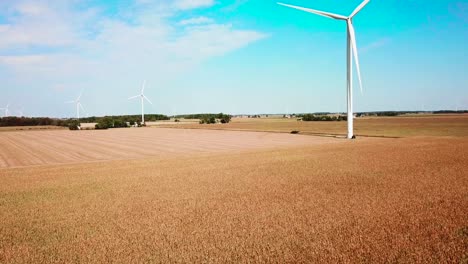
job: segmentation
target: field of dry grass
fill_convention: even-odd
[[[273,133],[255,132],[226,131],[222,132],[210,130],[184,130],[165,128],[125,128],[121,129],[72,131],[67,130],[53,131],[9,132],[2,133],[0,137],[0,167],[11,167],[68,163],[91,162],[102,160],[117,160],[133,159],[151,156],[162,157],[174,156],[175,157],[224,152],[242,151],[251,149],[270,148],[275,148],[319,144],[329,144],[339,142],[335,139],[315,138],[308,136]]]
[[[152,128],[133,128],[102,131],[58,131],[0,132],[0,263],[73,263],[210,262],[294,262],[305,263],[328,262],[359,263],[363,262],[434,263],[466,263],[468,259],[468,139],[462,123],[456,131],[458,120],[447,125],[432,125],[434,134],[445,135],[444,129],[451,131],[449,136],[427,136],[400,138],[360,138],[353,140],[276,133]],[[289,125],[273,125],[289,130]]]
[[[56,126],[12,126],[8,127],[0,127],[0,132],[15,131],[27,131],[46,130],[61,130],[68,129],[68,128]]]
[[[468,136],[468,114],[458,114],[454,115],[419,115],[392,117],[365,117],[355,119],[355,134],[358,136],[376,136],[397,137],[420,136]],[[303,134],[331,135],[341,135],[345,136],[347,129],[347,122],[300,122],[295,119],[271,118],[233,118],[231,123],[227,124],[183,124],[175,126],[167,125],[164,127],[214,129],[237,130],[260,131],[283,132],[299,131]]]

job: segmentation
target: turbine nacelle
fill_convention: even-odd
[[[353,55],[359,82],[361,94],[363,90],[361,77],[360,72],[359,60],[357,50],[357,46],[354,27],[352,23],[353,17],[357,14],[368,4],[370,0],[364,0],[348,17],[328,12],[321,11],[313,9],[296,6],[282,3],[278,2],[277,4],[291,8],[315,14],[329,18],[346,21],[348,30],[348,34],[350,41],[351,52]]]

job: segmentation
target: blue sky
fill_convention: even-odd
[[[63,102],[76,98],[83,89],[82,103],[89,115],[136,114],[141,110],[138,101],[127,101],[128,97],[138,94],[143,80],[147,80],[146,94],[154,104],[146,106],[147,112],[171,114],[210,112],[245,113],[266,113],[336,111],[346,111],[346,23],[279,6],[275,1],[255,0],[181,0],[171,1],[125,0],[119,1],[77,0],[0,1],[0,108],[9,103],[12,114],[17,114],[22,107],[27,116],[75,116],[74,107]],[[468,56],[466,47],[468,42],[468,1],[373,0],[354,18],[364,91],[361,95],[355,82],[354,103],[356,111],[397,110],[468,109]],[[349,16],[361,0],[282,0],[288,3]]]

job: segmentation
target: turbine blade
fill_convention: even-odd
[[[307,8],[291,5],[278,2],[277,4],[288,7],[300,10],[311,13],[326,17],[341,20],[345,20],[348,19],[344,16],[339,15],[331,13]]]
[[[350,16],[350,18],[354,17],[362,8],[368,4],[370,0],[364,0],[353,12]]]
[[[69,101],[63,102],[66,104],[75,103],[75,100],[71,100],[73,101]]]
[[[129,97],[128,100],[134,99],[135,98],[140,97],[140,95],[136,95],[136,96]]]
[[[146,83],[146,80],[144,80],[142,87],[141,94],[145,93],[144,92],[145,87]]]
[[[79,107],[84,111],[82,112],[86,112],[86,111],[82,105],[83,104],[79,103]]]
[[[360,71],[360,67],[357,49],[357,45],[356,41],[354,28],[351,21],[349,19],[348,22],[348,27],[351,40],[352,51],[353,53],[356,66],[357,73],[360,87],[361,93],[363,92],[361,77]]]
[[[144,95],[143,96],[152,106],[152,102]]]
[[[81,91],[78,98],[77,97],[76,101],[79,101],[83,93],[83,90],[81,90]]]

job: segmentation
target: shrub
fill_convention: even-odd
[[[104,117],[106,118],[102,118],[95,126],[96,129],[105,129],[112,128],[114,123],[113,124],[113,120],[109,117]]]
[[[69,122],[68,125],[69,130],[78,130],[80,129],[80,125],[79,121],[75,120],[73,120]]]
[[[222,124],[229,123],[231,119],[231,115],[221,113],[219,114],[218,114],[217,118],[221,120],[220,121]]]
[[[95,129],[99,130],[100,129],[107,129],[110,127],[106,126],[108,125],[103,123],[99,123],[95,125]]]
[[[127,123],[124,121],[120,119],[115,119],[117,120],[113,120],[113,127],[116,128],[124,127],[128,127]]]

